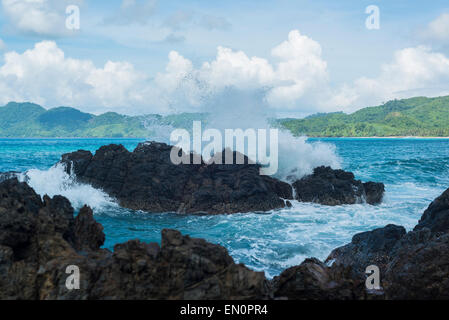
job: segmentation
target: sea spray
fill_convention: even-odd
[[[226,145],[224,139],[226,130],[242,129],[244,131],[248,129],[258,130],[263,129],[269,131],[272,127],[269,119],[276,119],[276,112],[266,104],[264,90],[241,90],[234,87],[229,87],[219,92],[212,92],[203,98],[200,106],[195,106],[196,109],[208,114],[207,122],[201,122],[202,130],[213,129],[220,131],[223,138],[222,145]],[[288,182],[292,182],[313,171],[316,166],[330,166],[335,169],[341,168],[341,161],[333,144],[320,142],[311,142],[305,137],[295,137],[289,130],[279,130],[278,161],[279,166],[275,177]],[[145,123],[151,140],[168,143],[170,139],[170,133],[179,128],[170,125],[166,125],[152,119]],[[197,147],[192,141],[201,141],[202,137],[196,137],[193,128],[193,120],[186,129],[192,132],[191,139],[191,150],[201,154],[201,148],[208,143]],[[268,147],[267,153],[271,152]],[[247,156],[249,152],[244,152]]]
[[[89,185],[80,183],[76,181],[74,174],[68,174],[65,169],[64,165],[58,163],[47,170],[31,169],[20,175],[18,180],[26,182],[41,196],[47,195],[51,197],[57,195],[61,195],[67,198],[75,209],[78,209],[85,205],[87,205],[94,209],[94,211],[99,211],[107,206],[116,206],[113,200],[104,192]]]
[[[335,169],[341,169],[341,160],[336,151],[335,145],[329,143],[319,142],[309,142],[307,137],[303,136],[299,137],[295,137],[289,132],[285,130],[279,131],[279,169],[276,177],[287,182],[292,182],[304,176],[313,172],[313,169],[319,166],[329,166]]]

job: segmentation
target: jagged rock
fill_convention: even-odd
[[[392,225],[355,235],[351,243],[333,251],[329,258],[335,261],[330,266],[316,259],[307,259],[300,265],[287,269],[271,281],[267,280],[263,273],[253,271],[240,264],[236,264],[224,247],[186,236],[175,230],[163,230],[161,244],[132,240],[115,246],[113,252],[100,248],[105,239],[102,226],[96,222],[89,207],[84,207],[75,219],[73,209],[67,199],[60,196],[40,198],[26,183],[21,183],[16,179],[10,179],[0,183],[0,299],[272,299],[449,299],[449,233],[443,230],[432,230],[424,225],[406,234],[404,228]],[[440,212],[446,212],[446,192],[431,204],[421,220],[431,227],[443,220]],[[383,294],[373,294],[365,290],[365,267],[372,264],[379,265]],[[67,266],[78,266],[81,274],[79,291],[66,288]]]
[[[92,209],[86,206],[84,206],[80,211],[76,218],[74,223],[75,243],[75,248],[79,251],[84,249],[91,250],[96,250],[100,248],[104,243],[105,239],[105,235],[103,232],[103,226],[94,220]]]
[[[449,238],[448,219],[449,211],[448,190],[432,202],[422,216],[418,224],[413,231],[407,233],[403,227],[392,225],[355,235],[351,243],[345,246],[335,249],[328,258],[327,262],[334,261],[332,266],[342,266],[351,268],[352,277],[356,278],[362,275],[366,267],[373,264],[380,268],[381,285],[384,291],[386,299],[449,299]]]
[[[387,298],[394,299],[449,299],[449,188],[434,200],[424,212],[417,226],[400,240],[395,246],[392,251],[392,257],[385,274],[385,285]]]
[[[399,240],[406,234],[406,230],[402,226],[398,226],[390,224],[385,227],[372,230],[367,232],[359,233],[353,236],[351,243],[341,247],[334,249],[325,261],[327,263],[331,262],[336,265],[341,265],[347,267],[351,267],[355,277],[359,277],[365,274],[366,268],[371,265],[377,265],[383,272],[391,259],[391,252]]]
[[[364,288],[364,277],[352,278],[348,268],[338,267],[329,267],[317,259],[307,259],[300,265],[289,268],[273,279],[274,295],[275,298],[285,298],[293,300],[337,300],[346,300],[365,299]]]
[[[449,188],[444,193],[434,200],[425,211],[420,220],[418,224],[414,230],[420,230],[424,228],[429,228],[433,233],[440,232],[449,232]]]
[[[260,299],[269,297],[268,282],[262,272],[255,272],[240,264],[235,264],[225,248],[209,243],[204,240],[191,238],[173,230],[162,230],[161,247],[156,243],[148,244],[135,240],[116,245],[113,252],[99,248],[104,241],[102,226],[93,219],[92,212],[88,207],[84,207],[76,218],[68,200],[58,195],[51,199],[45,196],[43,201],[28,185],[12,179],[0,183],[0,299]],[[68,290],[66,286],[67,273],[65,268],[72,265],[79,267],[81,281],[79,290]]]
[[[398,243],[391,261],[388,265],[384,278],[383,283],[387,299],[398,299],[402,300],[417,299],[449,299],[449,234],[447,233],[440,235],[432,235],[430,229],[424,228],[419,230],[410,232]]]
[[[245,164],[224,165],[214,164],[173,164],[170,159],[171,146],[161,143],[152,142],[139,144],[133,152],[129,152],[121,145],[111,145],[102,147],[93,155],[87,151],[79,151],[63,155],[61,162],[65,164],[68,172],[74,172],[79,181],[90,184],[103,190],[118,200],[119,204],[124,207],[152,212],[207,213],[211,214],[264,211],[285,207],[285,199],[293,199],[291,185],[267,176],[259,175],[260,166],[256,164],[251,164],[245,156]]]
[[[375,205],[381,203],[382,201],[385,190],[385,187],[383,183],[373,182],[365,182],[367,183],[363,183],[363,185],[365,192],[365,201],[369,204]]]
[[[334,206],[336,205],[362,203],[363,199],[370,204],[377,204],[381,202],[384,191],[384,184],[372,182],[363,183],[359,180],[355,180],[353,173],[342,170],[335,170],[329,167],[320,166],[314,169],[313,174],[304,177],[292,184],[296,193],[296,200],[304,202],[314,202],[322,204]]]
[[[0,182],[10,179],[15,178],[17,178],[20,174],[19,172],[11,171],[9,172],[0,172]]]

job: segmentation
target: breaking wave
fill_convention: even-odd
[[[47,170],[31,169],[20,175],[19,180],[23,182],[27,182],[38,194],[42,196],[47,195],[51,197],[57,195],[61,195],[67,198],[75,209],[78,209],[85,205],[89,206],[95,210],[100,210],[110,205],[116,206],[115,201],[104,192],[89,185],[80,183],[76,181],[74,174],[69,174],[67,173],[63,164],[58,163]]]

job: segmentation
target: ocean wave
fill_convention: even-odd
[[[109,206],[117,206],[114,200],[101,190],[95,188],[87,184],[83,184],[76,181],[74,174],[69,174],[67,173],[63,164],[58,163],[47,170],[31,169],[20,175],[19,180],[23,182],[27,182],[38,194],[42,196],[47,195],[51,197],[57,195],[61,195],[67,198],[75,209],[78,209],[85,205],[89,205],[92,209],[100,211]]]

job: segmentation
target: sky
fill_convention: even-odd
[[[130,115],[156,113],[165,114],[214,110],[215,106],[237,108],[251,97],[255,105],[278,116],[300,117],[319,112],[343,111],[348,113],[394,99],[422,96],[449,95],[449,5],[448,1],[368,0],[270,0],[266,1],[142,0],[0,0],[0,105],[13,101],[38,103],[45,107],[70,106],[96,114],[112,111]],[[227,101],[221,100],[226,92]]]

